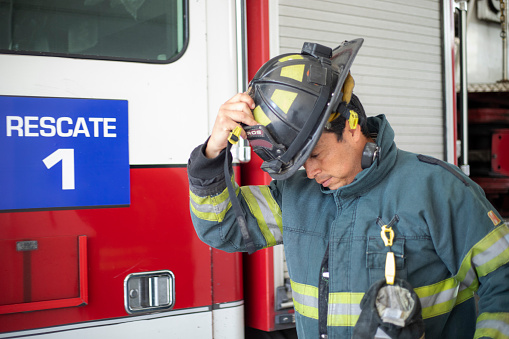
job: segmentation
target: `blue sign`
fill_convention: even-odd
[[[124,100],[110,100],[24,97],[0,96],[0,210],[7,210],[130,205],[129,151],[128,146],[128,103]]]

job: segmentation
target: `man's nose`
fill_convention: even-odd
[[[318,168],[317,166],[314,166],[312,162],[308,159],[304,164],[304,167],[306,171],[307,177],[310,179],[314,179],[317,173],[319,173]]]

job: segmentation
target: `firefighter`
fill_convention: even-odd
[[[301,53],[282,55],[268,61],[256,74],[247,93],[239,93],[220,107],[210,138],[192,152],[188,165],[191,216],[197,233],[206,244],[228,252],[252,251],[283,243],[292,287],[298,338],[349,338],[356,333],[358,338],[502,338],[509,337],[509,229],[498,213],[486,199],[481,188],[454,166],[433,158],[404,151],[396,147],[393,130],[384,114],[367,118],[359,98],[352,93],[354,85],[349,70],[363,39],[356,39],[342,44],[334,50],[315,44],[305,44]],[[275,179],[268,185],[239,187],[232,176],[229,146],[240,135],[248,138],[255,152],[264,160],[262,168]],[[392,308],[389,296],[396,290],[408,299]]]

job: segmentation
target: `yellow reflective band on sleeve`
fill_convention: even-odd
[[[509,262],[509,227],[505,224],[501,224],[477,243],[472,248],[464,258],[456,278],[474,291],[477,290],[479,283],[477,277],[483,277],[503,265]]]
[[[473,292],[465,287],[461,288],[456,279],[453,277],[432,285],[425,286],[414,288],[414,290],[419,297],[421,303],[423,319],[426,319],[450,312],[454,307],[456,305],[468,299],[473,297]]]
[[[220,194],[213,196],[209,196],[201,197],[197,195],[190,191],[190,203],[192,212],[199,218],[203,220],[211,221],[222,222],[227,212],[231,208],[231,203],[227,189],[226,187]],[[239,187],[232,176],[232,183],[237,195],[241,192]]]
[[[280,62],[284,62],[292,60],[300,60],[304,59],[302,55],[296,54],[291,54],[293,55],[286,56],[278,60]]]
[[[292,79],[301,82],[303,81],[305,66],[304,64],[300,64],[298,65],[294,65],[282,67],[280,75],[283,77],[291,78]]]
[[[329,298],[327,326],[349,326],[353,327],[357,322],[361,312],[360,303],[365,293],[352,293],[343,292],[339,293],[329,293]]]
[[[278,89],[276,89],[271,97],[271,100],[286,114],[287,114],[296,97],[297,97],[297,93]]]
[[[476,331],[474,337],[474,339],[485,337],[494,338],[498,338],[509,339],[509,313],[483,313],[478,316],[476,327]]]
[[[318,319],[318,288],[314,286],[307,285],[298,283],[291,281],[292,292],[294,304],[295,311],[304,316],[310,318],[314,319]]]
[[[280,208],[270,193],[268,186],[241,186],[241,192],[251,212],[256,219],[259,227],[265,239],[268,246],[273,246],[282,243],[282,221]]]
[[[271,121],[267,116],[260,106],[256,106],[253,112],[254,119],[260,124],[264,126],[266,126],[271,123]]]

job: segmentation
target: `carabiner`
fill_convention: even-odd
[[[381,236],[384,243],[386,247],[389,247],[393,245],[394,233],[394,232],[392,229],[392,227],[387,227],[387,225],[383,225],[385,226],[382,226]],[[389,233],[389,239],[386,234],[386,233]]]

